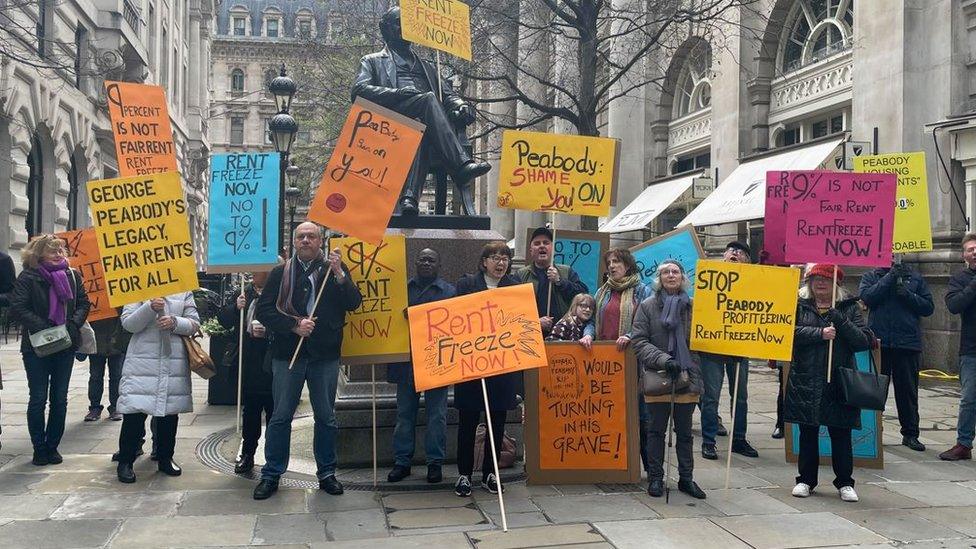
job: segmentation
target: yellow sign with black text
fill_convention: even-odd
[[[692,350],[718,354],[752,358],[790,361],[792,354],[800,270],[795,268],[757,265],[710,260],[699,260],[694,280],[695,296],[693,301],[690,346]]]
[[[401,34],[405,40],[451,54],[469,61],[472,61],[470,19],[470,10],[468,5],[457,0],[400,0],[401,16]]]
[[[933,250],[931,222],[927,185],[925,152],[897,153],[854,157],[854,171],[858,173],[892,173],[897,175],[896,205],[894,219],[893,253],[907,253]]]
[[[198,288],[197,270],[189,227],[186,203],[178,172],[170,172],[88,182],[87,187],[97,241],[105,276],[105,283],[110,306],[115,307]]]

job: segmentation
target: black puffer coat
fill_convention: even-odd
[[[798,304],[794,342],[793,360],[789,373],[783,408],[784,421],[791,423],[857,429],[861,427],[859,409],[843,404],[836,373],[838,368],[856,368],[854,353],[869,349],[873,337],[866,327],[856,299],[851,298],[838,302],[834,308],[844,316],[844,321],[836,324],[837,336],[834,341],[833,358],[834,371],[830,384],[826,384],[828,342],[822,338],[822,330],[831,322],[819,313],[812,299],[801,299]]]

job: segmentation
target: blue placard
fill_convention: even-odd
[[[279,224],[279,152],[263,153],[217,154],[212,157],[209,205],[209,225],[207,258],[208,272],[236,272],[264,266],[269,267],[277,264]]]
[[[853,457],[864,459],[877,459],[881,457],[880,438],[877,428],[879,411],[861,409],[861,420],[862,428],[858,430],[852,430]],[[819,433],[819,450],[820,456],[827,457],[831,456],[831,445],[827,427],[821,425]],[[869,351],[863,351],[855,354],[857,368],[859,371],[870,372],[871,370]],[[794,454],[799,455],[799,428],[792,428],[792,446]]]
[[[554,256],[555,263],[569,265],[586,285],[590,294],[595,294],[602,282],[599,277],[603,251],[601,241],[596,239],[572,238],[563,238],[557,232]]]
[[[697,263],[701,255],[700,248],[692,229],[679,229],[671,233],[635,247],[631,249],[638,266],[639,272],[644,283],[651,286],[655,280],[658,266],[660,262],[666,259],[675,259],[682,265],[689,280],[694,281]],[[694,284],[692,283],[688,290],[689,297],[694,295]]]

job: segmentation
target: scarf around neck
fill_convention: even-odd
[[[620,306],[620,320],[618,328],[618,337],[630,332],[635,311],[634,302],[634,295],[635,289],[640,282],[640,276],[635,273],[624,278],[620,281],[616,281],[609,277],[598,291],[595,300],[598,306],[604,303],[604,300],[609,301],[610,293],[615,292],[621,293]],[[602,314],[595,314],[596,333],[601,334]]]
[[[283,268],[281,285],[276,303],[276,307],[279,312],[296,320],[314,315],[314,311],[309,311],[308,315],[304,315],[298,312],[293,305],[293,298],[295,283],[295,276],[296,272],[300,273],[304,271],[296,254],[286,261]],[[317,257],[313,259],[309,262],[309,269],[307,274],[311,277],[312,285],[314,290],[324,255],[320,249]]]
[[[686,327],[682,319],[682,312],[690,305],[690,299],[686,292],[683,290],[676,294],[669,294],[663,291],[657,293],[663,304],[662,323],[668,335],[668,352],[680,365],[682,370],[686,371],[692,367],[694,363],[688,347],[688,336],[685,332]]]
[[[66,322],[67,302],[73,298],[73,291],[68,280],[69,264],[65,258],[56,263],[39,263],[37,270],[41,276],[49,285],[48,308],[48,320],[57,325],[64,325]]]

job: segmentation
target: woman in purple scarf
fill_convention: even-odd
[[[38,466],[62,463],[62,458],[57,449],[64,431],[68,388],[75,351],[81,344],[80,329],[86,320],[90,306],[80,274],[68,266],[64,241],[52,234],[42,234],[29,242],[22,252],[23,270],[16,280],[10,299],[10,316],[21,324],[21,347],[29,388],[29,399],[27,412],[28,428],[33,447],[33,464]],[[37,356],[30,342],[30,335],[48,328],[64,325],[71,338],[71,347],[44,357]],[[44,415],[45,405],[50,406],[46,422]]]

